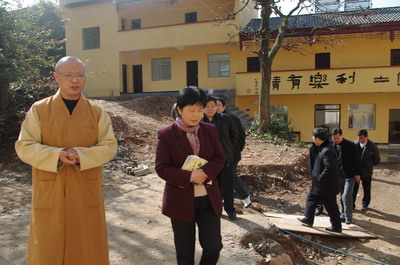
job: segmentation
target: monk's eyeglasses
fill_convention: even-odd
[[[85,73],[77,74],[67,74],[56,72],[54,73],[56,73],[67,79],[71,80],[75,77],[76,79],[81,80],[85,79],[87,75]]]

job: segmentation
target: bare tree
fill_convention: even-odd
[[[305,50],[301,49],[301,45],[306,44],[312,45],[318,42],[330,45],[334,45],[334,40],[326,36],[330,33],[353,23],[352,18],[356,13],[358,17],[363,17],[364,23],[368,23],[370,14],[369,9],[359,8],[353,12],[337,13],[343,6],[339,4],[335,7],[335,11],[331,9],[326,15],[319,18],[319,23],[314,25],[310,28],[303,30],[296,28],[298,15],[304,9],[311,11],[316,7],[316,0],[294,0],[292,9],[285,12],[281,12],[280,4],[284,4],[283,0],[246,0],[243,5],[246,6],[253,2],[260,13],[260,22],[259,28],[254,28],[249,32],[241,32],[241,34],[248,34],[247,38],[251,39],[259,45],[257,50],[252,51],[259,56],[261,79],[261,87],[259,97],[259,123],[258,132],[263,133],[268,132],[271,123],[270,106],[270,97],[272,73],[272,65],[276,55],[281,48],[304,54]],[[279,25],[270,25],[272,15],[279,17]],[[339,26],[335,21],[339,18],[346,22]],[[239,9],[228,17],[232,17],[242,11],[243,7]],[[321,33],[326,37],[320,38]],[[230,40],[234,37],[230,35]]]
[[[286,31],[290,17],[301,8],[305,1],[306,0],[298,0],[297,5],[285,16],[276,4],[280,1],[272,0],[262,0],[257,2],[257,4],[260,8],[261,12],[261,26],[259,31],[260,47],[257,53],[260,61],[261,81],[262,79],[259,100],[259,132],[263,133],[268,131],[268,128],[271,122],[270,107],[270,91],[272,71],[272,64],[278,51],[281,47],[284,39],[287,35]],[[277,30],[276,36],[273,41],[271,34],[270,25],[270,18],[273,13],[277,14],[280,18],[280,24]],[[272,47],[271,46],[272,40],[273,42]]]
[[[289,19],[293,16],[301,12],[301,10],[312,6],[314,1],[312,0],[297,0],[296,4],[286,15],[282,13],[279,5],[283,0],[246,0],[241,7],[241,8],[232,13],[227,12],[225,20],[226,19],[234,17],[250,4],[254,4],[256,9],[260,10],[261,20],[260,28],[254,30],[253,32],[247,33],[249,38],[259,43],[259,50],[251,51],[258,55],[260,64],[261,80],[261,88],[259,96],[259,132],[263,133],[267,132],[271,123],[270,108],[270,91],[272,71],[272,64],[274,59],[280,48],[283,48],[287,50],[293,50],[305,42],[303,41],[288,41],[284,43],[285,38],[296,35],[300,32],[292,33],[288,33],[287,30],[289,23]],[[280,18],[280,25],[276,28],[271,28],[270,23],[270,19],[273,14]],[[229,23],[229,25],[235,26],[240,33],[241,29],[236,25]],[[310,38],[308,36],[304,41],[308,43]],[[228,37],[230,37],[229,42],[237,35]],[[312,35],[312,33],[307,34]]]

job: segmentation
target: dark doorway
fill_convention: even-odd
[[[187,61],[187,86],[198,86],[198,61]]]
[[[389,144],[400,144],[400,109],[390,109],[389,112]]]
[[[143,92],[143,88],[142,71],[142,65],[133,65],[133,87],[134,93],[141,93]]]
[[[122,80],[123,82],[123,93],[127,93],[127,65],[123,64],[122,67],[122,72],[123,78],[122,76],[123,80]]]

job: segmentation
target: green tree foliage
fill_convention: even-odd
[[[250,128],[250,132],[254,137],[264,139],[268,142],[273,144],[277,144],[294,143],[295,139],[292,133],[292,129],[290,126],[291,121],[286,116],[277,114],[271,114],[271,121],[268,132],[263,133],[259,131],[260,124],[260,119],[255,119]]]
[[[0,140],[0,149],[2,150],[14,142],[11,139],[15,138],[18,134],[20,122],[23,118],[27,110],[33,102],[54,93],[54,84],[51,74],[56,61],[65,55],[65,45],[64,41],[65,35],[63,22],[58,7],[53,3],[49,1],[43,1],[33,6],[14,10],[10,10],[10,3],[5,0],[0,0]]]

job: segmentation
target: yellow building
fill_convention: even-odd
[[[67,54],[79,57],[86,62],[89,75],[84,93],[90,97],[119,96],[123,94],[176,91],[188,85],[196,85],[204,89],[236,91],[236,105],[247,114],[254,116],[258,109],[258,95],[261,79],[258,60],[251,51],[258,47],[258,42],[250,39],[248,35],[258,30],[257,10],[252,7],[246,7],[236,15],[226,16],[244,7],[241,0],[60,0],[66,31]],[[288,43],[300,43],[294,51],[280,50],[274,61],[271,97],[272,111],[286,114],[292,121],[293,130],[299,132],[301,141],[310,141],[311,130],[316,126],[341,127],[346,138],[354,139],[359,128],[367,128],[372,140],[379,143],[400,143],[400,8],[371,9],[368,14],[337,15],[330,17],[326,14],[313,14],[297,16],[295,20],[301,24],[291,24],[291,29],[298,32],[298,37],[289,39]],[[318,36],[306,37],[308,32],[318,25]],[[321,17],[326,25],[322,28]],[[238,28],[243,29],[239,37]],[[270,23],[276,23],[276,17]]]

